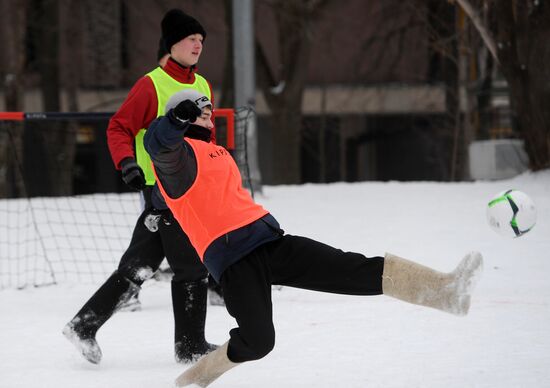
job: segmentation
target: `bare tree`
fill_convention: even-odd
[[[360,74],[365,79],[379,77],[383,80],[392,81],[405,78],[413,82],[427,83],[442,88],[444,93],[444,102],[443,111],[435,113],[441,117],[429,119],[429,136],[421,130],[415,131],[415,136],[421,137],[424,148],[420,149],[418,157],[428,161],[437,169],[440,179],[454,180],[463,178],[466,163],[466,136],[470,132],[464,130],[466,125],[460,109],[460,87],[465,77],[466,60],[464,46],[465,35],[461,32],[465,27],[460,25],[455,6],[439,0],[408,0],[396,2],[377,2],[371,11],[372,31],[361,43],[361,49],[357,54],[356,64],[368,60]],[[402,63],[409,61],[415,56],[411,49],[410,45],[415,45],[424,57],[418,61],[425,64],[423,73],[421,66],[413,67],[408,71],[417,73],[411,74],[398,68]],[[360,137],[370,142],[384,135],[371,135]],[[409,131],[416,130],[412,126]]]
[[[301,112],[302,100],[309,63],[311,45],[314,38],[314,30],[315,24],[329,0],[310,0],[298,1],[275,0],[264,2],[271,6],[274,13],[278,35],[279,57],[276,64],[276,70],[272,69],[260,41],[256,41],[258,83],[262,90],[271,111],[272,142],[274,151],[274,170],[273,183],[300,183],[301,175],[300,152],[300,139],[302,116]]]
[[[550,45],[550,0],[501,0],[497,1],[485,0],[472,1],[468,0],[456,0],[472,20],[500,68],[509,86],[509,93],[514,122],[525,143],[531,169],[536,171],[550,167],[550,97]],[[488,12],[493,22],[489,24],[484,22],[481,16],[482,12]]]
[[[23,99],[23,79],[25,56],[24,44],[25,8],[21,1],[7,0],[0,0],[0,34],[3,38],[4,50],[3,55],[6,65],[6,71],[4,75],[3,85],[5,96],[6,111],[22,111],[24,106]],[[23,123],[4,122],[0,128],[0,197],[8,197],[25,195],[25,189],[22,174],[22,162],[20,158],[22,154]]]
[[[33,6],[30,15],[30,24],[34,30],[33,38],[37,53],[37,69],[40,76],[41,92],[44,112],[61,112],[61,94],[60,57],[59,53],[60,45],[60,15],[59,2],[50,0],[33,0]],[[50,195],[72,195],[72,177],[74,160],[76,148],[76,136],[74,126],[59,122],[46,122],[38,128],[45,152],[45,167],[42,172],[48,177],[43,182],[48,186],[39,190]]]
[[[436,0],[428,2],[426,12],[427,12],[426,25],[431,55],[428,79],[432,80],[439,79],[443,82],[445,90],[445,117],[443,121],[442,136],[450,140],[451,150],[450,160],[445,161],[449,167],[448,179],[453,180],[457,179],[457,171],[462,171],[464,150],[463,144],[460,140],[461,129],[462,125],[461,118],[459,92],[461,76],[459,52],[459,41],[457,34],[456,12],[454,8],[443,2]]]
[[[122,56],[120,50],[121,45],[120,10],[120,3],[107,0],[86,0],[81,3],[86,16],[84,19],[83,43],[86,49],[83,51],[86,55],[84,62],[84,66],[85,74],[83,75],[84,83],[95,88],[108,88],[120,85],[122,62],[121,60]]]
[[[61,26],[61,34],[60,38],[62,46],[69,48],[70,55],[64,55],[64,62],[60,62],[61,73],[63,81],[62,84],[66,90],[68,111],[73,112],[79,112],[78,98],[77,97],[79,84],[80,62],[74,52],[74,48],[81,46],[81,36],[79,20],[81,8],[79,0],[61,0],[62,11],[66,13],[63,18],[63,23]]]

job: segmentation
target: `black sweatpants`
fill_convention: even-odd
[[[125,277],[140,285],[156,271],[165,257],[174,273],[173,282],[193,282],[206,278],[208,273],[186,235],[169,210],[158,211],[148,206],[142,213],[136,223],[130,244],[120,260],[118,271]],[[156,219],[158,230],[154,231],[149,230],[145,224],[147,216],[151,220]]]
[[[271,285],[280,285],[332,293],[356,295],[382,295],[382,277],[384,262],[382,257],[368,258],[358,253],[346,252],[304,237],[285,235],[278,240],[262,245],[244,258],[227,268],[222,275],[220,283],[223,291],[227,310],[236,320],[238,327],[231,330],[228,351],[228,358],[234,362],[244,362],[262,358],[273,349],[275,338],[272,314]]]

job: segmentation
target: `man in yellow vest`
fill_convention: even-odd
[[[227,311],[236,319],[237,327],[230,331],[228,342],[200,359],[177,378],[176,387],[206,387],[219,376],[240,363],[259,359],[267,355],[274,347],[275,337],[272,310],[271,288],[274,284],[332,293],[355,295],[386,295],[411,303],[436,309],[457,315],[465,315],[469,311],[472,292],[482,270],[482,256],[476,252],[468,253],[452,273],[443,273],[391,254],[383,256],[367,257],[360,253],[343,251],[304,237],[284,234],[275,218],[264,208],[255,202],[241,184],[242,180],[237,165],[226,150],[210,141],[212,107],[208,97],[194,90],[185,90],[174,95],[167,105],[167,115],[152,122],[143,141],[152,158],[160,189],[175,218],[186,232],[208,270],[221,285],[224,293]]]
[[[163,41],[170,56],[164,67],[158,67],[137,81],[120,108],[111,119],[107,130],[108,144],[115,166],[122,171],[122,178],[127,185],[141,192],[145,208],[137,221],[130,244],[120,261],[118,268],[85,304],[70,322],[64,327],[63,333],[89,362],[98,364],[103,356],[96,340],[96,332],[115,312],[138,292],[142,283],[152,277],[165,256],[174,273],[171,284],[175,327],[175,357],[178,362],[191,362],[217,347],[206,341],[204,333],[207,295],[207,272],[185,234],[173,217],[160,195],[154,191],[155,180],[150,159],[143,146],[143,137],[151,121],[163,114],[168,98],[177,92],[186,89],[196,90],[212,98],[212,90],[207,80],[196,72],[196,65],[201,55],[206,32],[197,20],[177,9],[166,12],[161,24]]]

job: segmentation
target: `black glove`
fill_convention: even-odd
[[[174,109],[173,107],[173,113],[176,118],[183,121],[188,121],[193,124],[199,116],[201,116],[202,112],[200,108],[191,100],[184,100],[178,104]]]
[[[145,177],[143,171],[133,158],[126,158],[121,161],[122,177],[123,181],[130,187],[136,190],[140,191],[145,188]]]

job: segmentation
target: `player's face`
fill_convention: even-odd
[[[188,67],[196,64],[198,61],[202,52],[203,45],[202,44],[203,39],[202,35],[197,33],[188,36],[181,40],[177,43],[172,46],[171,51],[171,56],[179,63],[184,66]]]
[[[208,129],[212,129],[214,126],[212,120],[212,112],[211,108],[207,107],[205,107],[202,112],[202,115],[196,119],[197,120],[193,124],[198,125]]]

